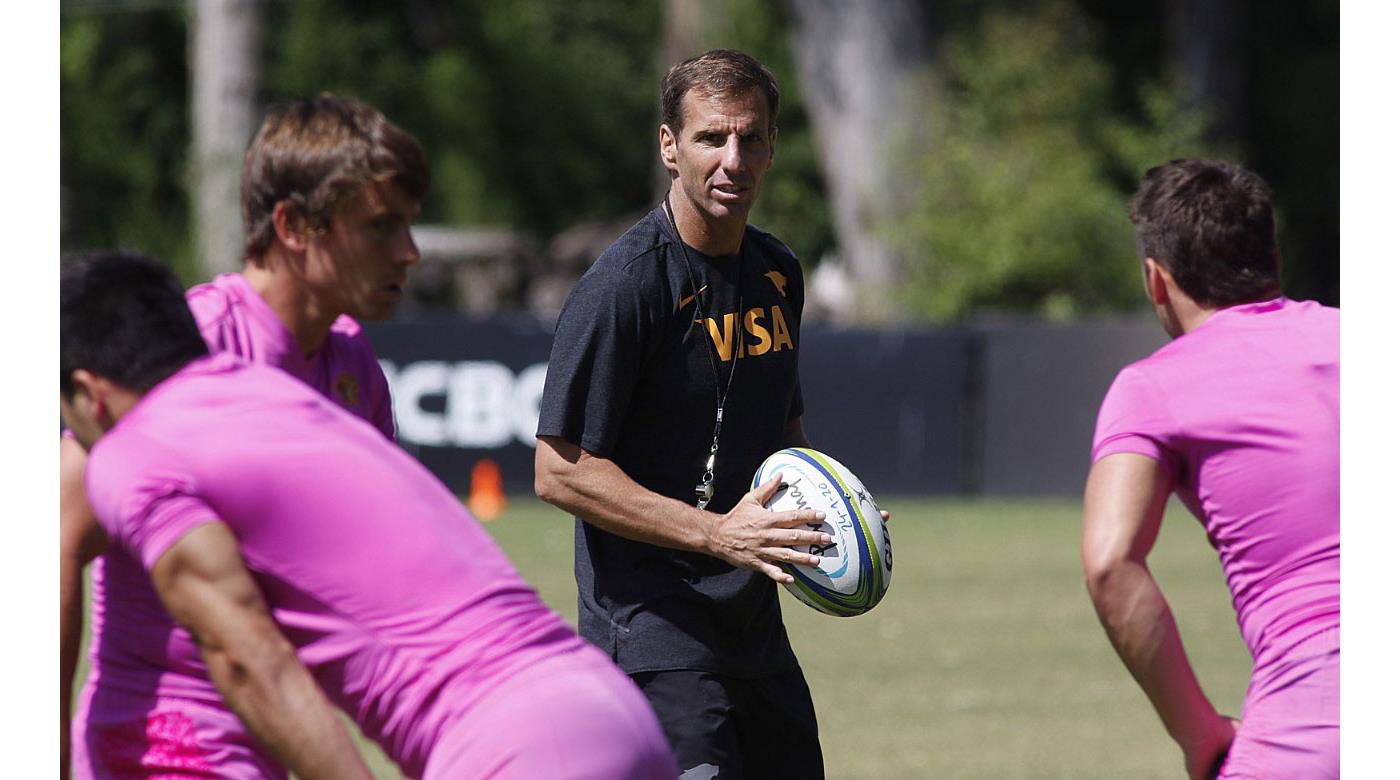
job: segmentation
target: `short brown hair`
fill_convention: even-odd
[[[389,121],[380,111],[360,101],[326,93],[278,107],[269,113],[245,155],[241,184],[245,259],[255,259],[265,254],[275,235],[271,217],[278,202],[287,201],[304,217],[325,227],[342,199],[373,182],[389,181],[415,200],[422,201],[430,182],[425,152],[415,137]]]
[[[730,96],[741,95],[754,88],[761,89],[767,100],[769,130],[775,129],[780,103],[779,87],[771,72],[754,58],[742,52],[730,49],[714,49],[672,66],[662,80],[661,89],[662,121],[675,133],[679,133],[684,125],[683,102],[686,94],[693,88],[706,96]]]
[[[1184,293],[1201,305],[1220,307],[1256,301],[1280,294],[1280,261],[1269,189],[1261,177],[1239,166],[1218,160],[1180,159],[1148,170],[1130,205],[1130,217],[1136,230],[1140,253],[1164,264]]]

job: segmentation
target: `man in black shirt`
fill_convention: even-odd
[[[822,516],[814,511],[768,512],[763,506],[779,487],[777,478],[750,491],[750,479],[766,455],[787,446],[809,446],[802,429],[798,363],[803,286],[800,262],[779,240],[746,222],[773,155],[779,99],[777,86],[768,70],[744,53],[717,49],[672,67],[662,82],[661,158],[672,179],[665,200],[604,252],[572,291],[557,324],[537,433],[536,490],[543,499],[575,515],[579,629],[633,677],[656,709],[685,777],[820,778],[824,772],[812,699],[783,627],[775,584],[793,579],[776,564],[815,565],[819,559],[797,549],[830,543],[830,536],[812,529]]]

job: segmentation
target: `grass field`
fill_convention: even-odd
[[[1078,558],[1079,507],[1076,501],[940,500],[891,502],[895,568],[891,589],[879,607],[863,617],[840,619],[823,616],[782,593],[784,618],[814,694],[829,777],[833,780],[928,778],[1180,778],[1180,755],[1104,637],[1082,586]],[[1197,523],[1174,503],[1150,562],[1170,601],[1204,688],[1222,711],[1237,715],[1250,670],[1218,566]],[[547,602],[572,622],[576,612],[572,567],[572,523],[566,516],[532,498],[520,497],[488,528]],[[379,779],[401,777],[372,744],[364,750]]]

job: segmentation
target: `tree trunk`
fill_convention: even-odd
[[[189,38],[191,70],[194,214],[198,261],[206,276],[241,268],[243,237],[240,200],[240,178],[244,152],[256,128],[256,101],[260,15],[258,0],[192,0]]]
[[[922,107],[916,98],[918,81],[932,60],[933,44],[930,20],[918,0],[887,0],[883,2],[849,2],[845,0],[787,0],[796,23],[795,58],[802,75],[805,104],[812,121],[830,196],[841,269],[850,287],[848,311],[834,313],[838,318],[875,322],[896,317],[894,292],[899,280],[894,258],[878,234],[879,226],[904,186],[893,150],[892,130],[912,128]]]
[[[1210,115],[1209,132],[1215,140],[1230,141],[1242,138],[1244,133],[1245,53],[1242,6],[1239,0],[1171,0],[1167,5],[1169,35],[1179,74],[1188,96],[1197,107],[1206,110]]]

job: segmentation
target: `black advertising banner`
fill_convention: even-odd
[[[813,326],[803,330],[800,364],[805,409],[804,426],[814,445],[849,466],[876,495],[954,493],[975,488],[966,467],[969,404],[974,336],[961,331],[869,331],[837,330]],[[367,324],[366,329],[390,381],[399,442],[456,492],[465,494],[483,462],[495,467],[507,493],[533,492],[534,433],[552,338],[552,331],[531,320],[473,320],[445,317]]]
[[[845,330],[814,325],[803,328],[800,352],[805,431],[815,446],[850,467],[877,496],[949,494],[1072,495],[1082,490],[1096,410],[1117,369],[1148,354],[1167,340],[1153,321],[1106,320],[1065,325],[1030,322],[983,325],[973,329]],[[390,380],[400,443],[457,493],[467,494],[478,468],[498,473],[506,493],[533,492],[534,433],[552,338],[551,330],[532,320],[469,320],[447,316],[374,324],[366,328]]]
[[[457,316],[368,324],[366,330],[389,380],[399,443],[453,490],[464,495],[471,486],[471,475],[479,463],[490,462],[498,468],[503,488],[510,493],[533,492],[534,433],[553,333],[530,320],[468,320]]]
[[[972,490],[971,475],[964,467],[965,437],[975,428],[967,424],[975,342],[971,332],[950,330],[845,330],[811,327],[802,330],[800,367],[804,406],[804,429],[814,446],[848,466],[876,496],[896,494],[949,494]]]

